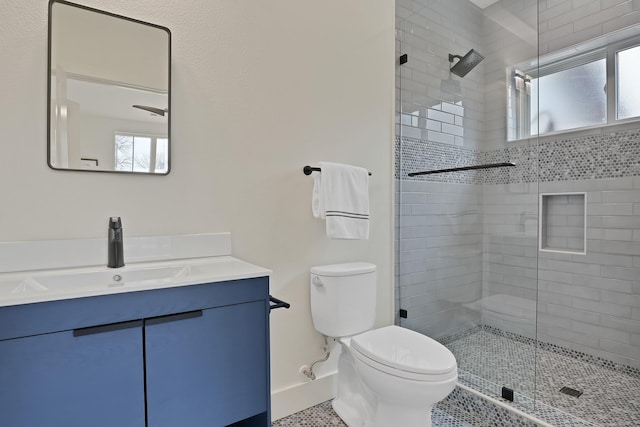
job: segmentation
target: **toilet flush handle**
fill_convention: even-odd
[[[312,281],[312,283],[316,286],[323,286],[323,284],[321,280],[318,276],[313,276]]]

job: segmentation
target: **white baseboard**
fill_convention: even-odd
[[[315,380],[271,392],[271,410],[272,422],[331,399],[335,397],[336,389],[337,371],[320,377]]]

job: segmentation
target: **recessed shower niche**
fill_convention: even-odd
[[[540,251],[564,252],[578,254],[586,254],[586,193],[547,193],[540,194],[539,237]]]

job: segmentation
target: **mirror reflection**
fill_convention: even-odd
[[[168,174],[170,163],[170,33],[167,28],[58,0],[51,0],[49,7],[49,115],[48,156],[49,166],[55,169],[157,174]]]

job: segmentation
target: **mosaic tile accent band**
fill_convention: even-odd
[[[492,163],[508,161],[513,162],[516,167],[500,168],[485,170],[483,174],[484,184],[498,184],[525,183],[550,180],[538,172],[543,168],[539,165],[538,148],[534,141],[530,144],[526,145],[512,145],[506,148],[484,152],[482,156],[483,161],[487,163]],[[565,159],[556,159],[551,163],[560,169],[565,162]]]
[[[633,176],[640,176],[640,129],[538,142],[532,139],[530,143],[514,142],[505,148],[484,152],[463,147],[411,138],[396,138],[396,178],[408,180],[474,184],[498,184],[563,181],[614,178]],[[477,164],[505,162],[515,162],[516,167],[490,169],[481,171],[447,173],[435,175],[408,177],[407,173],[425,170],[449,168]]]
[[[407,177],[407,173],[428,170],[459,167],[477,164],[481,162],[481,152],[474,150],[449,144],[415,139],[404,137],[401,145],[398,138],[396,138],[396,178],[399,175],[408,180],[442,182],[473,184],[483,184],[483,178],[482,171],[451,172],[447,173],[412,177]]]
[[[573,139],[563,139],[540,144],[540,175],[542,181],[556,181],[588,179],[614,178],[628,176],[640,176],[640,129],[630,131],[616,132]]]

